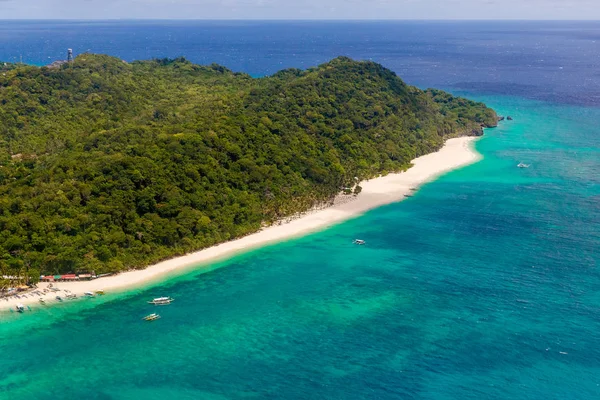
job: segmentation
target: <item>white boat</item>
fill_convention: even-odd
[[[160,319],[160,315],[156,314],[157,313],[153,313],[143,318],[143,320],[148,321],[153,321],[159,319]]]
[[[75,294],[69,293],[71,294],[67,294],[66,297],[67,299],[71,300],[76,298],[78,296]]]
[[[531,165],[527,164],[525,164],[521,162],[522,163],[520,163],[516,166],[519,168],[527,168]]]
[[[85,291],[84,296],[91,297],[95,297],[95,294],[92,292],[86,292]]]
[[[45,304],[46,302],[43,298],[39,298],[39,302],[42,304]]]
[[[22,304],[17,304],[16,307],[16,311],[20,313],[23,313],[25,310],[25,306]]]
[[[364,245],[367,243],[363,240],[359,239],[355,239],[353,242],[355,244],[360,245]]]
[[[155,298],[151,301],[147,302],[150,304],[159,305],[167,305],[169,304],[174,300],[170,297],[158,297],[160,298]]]

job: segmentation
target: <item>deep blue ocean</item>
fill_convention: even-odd
[[[406,82],[422,87],[439,87],[483,102],[514,119],[488,130],[476,146],[484,160],[425,185],[415,196],[315,234],[256,250],[129,293],[110,293],[101,298],[53,307],[35,307],[29,314],[0,314],[0,399],[518,399],[600,399],[600,56],[600,22],[16,22],[0,21],[0,59],[43,65],[65,57],[67,48],[114,55],[127,60],[183,56],[197,63],[216,63],[260,77],[288,67],[307,68],[340,55],[377,61],[397,72]],[[163,319],[148,325],[139,319],[154,310],[145,301],[163,294],[177,298],[173,305],[159,309]],[[351,240],[357,237],[367,240],[367,246],[353,246]],[[526,170],[515,167],[520,161],[531,165]]]

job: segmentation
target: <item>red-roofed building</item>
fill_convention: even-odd
[[[62,275],[62,280],[78,280],[78,277],[74,274],[64,274],[66,275]]]

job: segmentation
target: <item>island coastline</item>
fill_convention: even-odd
[[[54,297],[63,294],[65,290],[80,296],[85,292],[105,291],[112,293],[119,292],[153,283],[158,283],[193,270],[199,270],[216,261],[226,259],[238,254],[282,241],[316,232],[361,215],[370,210],[384,205],[400,201],[411,195],[416,188],[435,179],[445,173],[475,163],[483,158],[475,149],[474,144],[480,137],[460,137],[447,140],[439,151],[422,156],[412,161],[413,166],[405,172],[395,173],[361,182],[362,191],[351,200],[338,203],[326,208],[311,211],[295,219],[270,226],[250,235],[182,256],[163,261],[141,270],[127,271],[114,275],[89,281],[63,282],[54,283],[54,287],[59,288],[60,292],[49,292],[42,295],[16,298],[12,297],[0,300],[0,312],[15,308],[16,304],[22,304],[26,306],[41,305],[38,298],[43,298],[46,302],[43,308],[57,302]],[[36,290],[40,291],[48,287],[49,283],[39,283]]]

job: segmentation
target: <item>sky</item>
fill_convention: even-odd
[[[587,19],[600,20],[600,0],[0,0],[0,19],[550,19],[554,20],[569,19]]]

